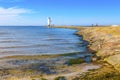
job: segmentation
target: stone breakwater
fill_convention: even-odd
[[[85,41],[86,39],[89,43],[88,48],[89,48],[91,52],[95,53],[97,56],[101,57],[101,60],[103,60],[114,66],[115,69],[119,71],[120,71],[120,27],[80,27],[82,28],[77,28],[79,31],[75,34],[82,35]]]

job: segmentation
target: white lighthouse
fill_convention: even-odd
[[[51,19],[52,18],[48,17],[48,27],[52,26],[51,25]]]

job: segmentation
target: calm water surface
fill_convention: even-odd
[[[0,26],[0,56],[13,55],[31,55],[48,54],[56,54],[76,52],[86,52],[86,46],[84,46],[84,42],[81,37],[79,37],[75,35],[74,34],[76,30],[66,29],[52,28],[48,28],[40,26]]]

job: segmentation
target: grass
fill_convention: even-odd
[[[83,59],[77,58],[79,59],[70,59],[68,62],[69,65],[79,64],[85,62]]]
[[[112,27],[108,26],[110,27],[90,27],[90,30],[95,30],[93,31],[101,32],[106,34],[110,34],[112,37],[112,35],[116,35],[120,36],[120,26],[116,27]]]
[[[77,77],[72,80],[120,80],[120,73],[118,71],[114,70],[114,68],[110,66],[103,66],[102,68],[98,69],[94,70],[96,69],[92,70],[88,70],[90,71],[83,73],[78,77]]]
[[[57,77],[53,80],[65,80],[67,79],[63,76],[58,76],[60,77]]]
[[[62,54],[57,54],[60,56],[73,56],[81,53],[79,52],[72,52],[74,53],[70,53]]]
[[[39,80],[46,80],[48,79],[42,78]]]

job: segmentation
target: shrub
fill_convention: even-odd
[[[42,78],[39,80],[46,80],[48,79]]]
[[[78,64],[85,62],[83,59],[70,59],[68,62],[69,65]]]
[[[58,76],[60,77],[57,77],[53,80],[65,80],[67,79],[63,76]]]

